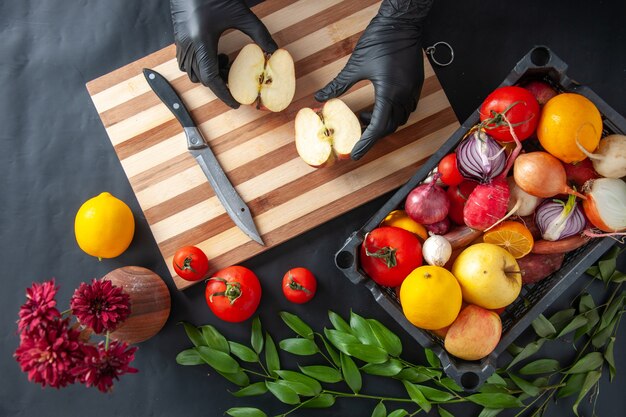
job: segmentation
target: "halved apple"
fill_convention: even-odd
[[[293,59],[287,50],[279,49],[269,56],[256,44],[248,44],[240,52],[234,61],[230,69],[228,79],[229,88],[232,95],[239,103],[249,105],[257,102],[257,108],[266,108],[271,111],[278,112],[288,107],[294,97],[296,83],[294,63]]]
[[[308,164],[314,167],[319,167],[332,164],[335,159],[348,159],[353,148],[360,138],[361,134],[361,128],[358,118],[342,100],[334,98],[327,101],[320,110],[316,111],[310,108],[304,108],[299,111],[295,120],[295,139],[297,151],[301,158]]]

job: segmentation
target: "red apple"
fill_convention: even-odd
[[[470,304],[461,311],[456,319],[449,328],[445,336],[444,346],[447,352],[461,359],[470,360],[478,360],[490,354],[496,347],[501,337],[502,329],[502,324],[499,315],[492,311]]]

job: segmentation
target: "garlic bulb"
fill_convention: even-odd
[[[438,266],[444,266],[450,258],[452,253],[452,248],[450,243],[447,239],[440,235],[435,235],[430,232],[430,237],[423,242],[422,253],[425,260],[429,265]]]

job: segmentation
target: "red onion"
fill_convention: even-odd
[[[428,231],[433,233],[435,235],[442,235],[448,232],[450,228],[450,221],[447,217],[442,220],[438,222],[431,224],[425,224],[423,225]]]
[[[435,174],[433,181],[429,183],[420,185],[413,189],[408,195],[405,202],[405,210],[410,218],[423,225],[436,223],[443,220],[447,217],[450,205],[446,192],[441,187],[436,184],[439,174]]]
[[[456,151],[457,157],[457,167],[459,171],[465,178],[479,180],[477,181],[488,182],[495,177],[504,171],[507,157],[503,147],[498,144],[495,140],[484,132],[476,130],[461,142]]]
[[[548,200],[543,203],[536,209],[535,220],[538,227],[544,240],[555,241],[581,233],[584,229],[586,224],[586,220],[582,210],[576,201],[576,196],[570,195],[566,203],[559,200]]]

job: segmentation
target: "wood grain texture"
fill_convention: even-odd
[[[288,50],[294,58],[298,80],[294,100],[286,110],[280,113],[263,112],[248,105],[234,111],[219,101],[209,89],[189,81],[186,75],[178,69],[174,46],[169,46],[87,84],[87,88],[139,202],[164,259],[179,290],[193,284],[174,275],[171,261],[177,248],[184,245],[197,245],[208,255],[213,271],[235,264],[306,231],[403,184],[413,173],[450,135],[458,126],[458,122],[429,63],[425,60],[425,81],[418,107],[405,126],[381,141],[360,161],[343,161],[319,170],[313,169],[300,160],[295,149],[293,121],[298,110],[304,107],[319,107],[312,94],[335,77],[345,64],[359,37],[379,7],[379,1],[321,0],[269,0],[253,9],[264,22],[280,46]],[[150,89],[141,72],[144,67],[152,68],[165,76],[179,93],[236,189],[249,206],[267,247],[254,243],[234,225],[219,202],[201,170],[187,151],[185,137],[178,122]],[[374,95],[372,84],[363,80],[341,97],[354,112],[372,108]],[[250,40],[240,32],[229,31],[220,40],[220,50],[233,57]]]

